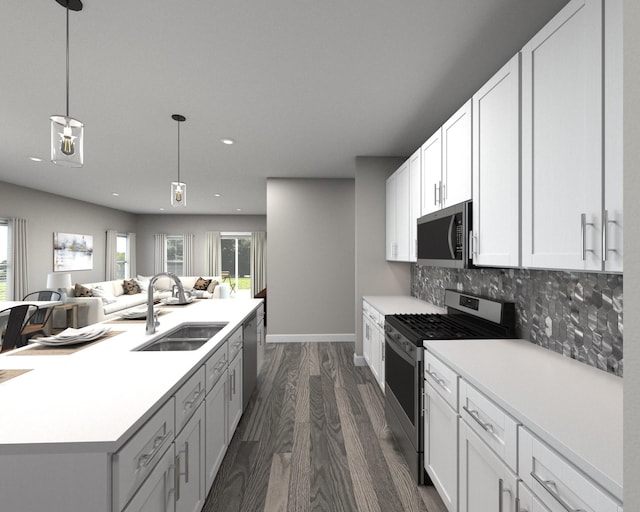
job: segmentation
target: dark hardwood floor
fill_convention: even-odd
[[[368,367],[355,367],[353,363],[353,343],[348,343],[267,344],[266,361],[258,381],[258,386],[238,427],[204,507],[204,512],[301,512],[308,511],[337,512],[447,512],[434,488],[415,485],[387,427],[384,418],[383,396]]]

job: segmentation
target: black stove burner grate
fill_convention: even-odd
[[[412,341],[419,343],[423,340],[434,339],[469,339],[504,338],[507,334],[503,326],[489,322],[461,315],[423,314],[402,314],[389,317],[387,321],[403,332]]]

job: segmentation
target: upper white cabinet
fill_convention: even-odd
[[[603,168],[603,0],[573,0],[540,31],[522,50],[522,227],[523,231],[522,250],[523,264],[528,267],[592,270],[603,270],[603,182],[609,181]]]
[[[386,259],[389,261],[409,261],[410,229],[410,188],[409,161],[407,160],[398,170],[387,179],[386,186],[386,203],[387,207],[386,216]]]
[[[472,98],[473,104],[473,238],[472,247],[474,264],[505,267],[517,267],[520,261],[520,55],[518,54],[493,76]]]
[[[422,183],[421,206],[421,214],[425,215],[441,208],[442,161],[442,145],[441,128],[421,146]]]
[[[441,207],[447,207],[471,199],[472,195],[472,101],[468,100],[442,127],[442,174]]]
[[[410,231],[409,238],[409,262],[417,262],[417,221],[421,214],[421,151],[419,148],[409,159],[409,201],[410,199],[409,212]]]
[[[422,183],[421,206],[422,215],[471,199],[472,186],[472,103],[470,99],[435,133],[421,146],[422,169],[421,178]]]

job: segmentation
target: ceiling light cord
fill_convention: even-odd
[[[71,0],[67,0],[66,5],[66,117],[69,117],[69,1]]]
[[[180,176],[180,122],[177,123],[178,127],[178,150],[177,155],[178,161],[177,165],[178,173],[178,182],[181,183]]]

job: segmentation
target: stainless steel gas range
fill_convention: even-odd
[[[385,414],[386,420],[408,464],[414,478],[419,483],[430,483],[423,466],[423,340],[480,339],[510,338],[514,336],[515,316],[514,304],[476,296],[446,289],[445,296],[446,314],[413,314],[390,315],[385,317]]]

